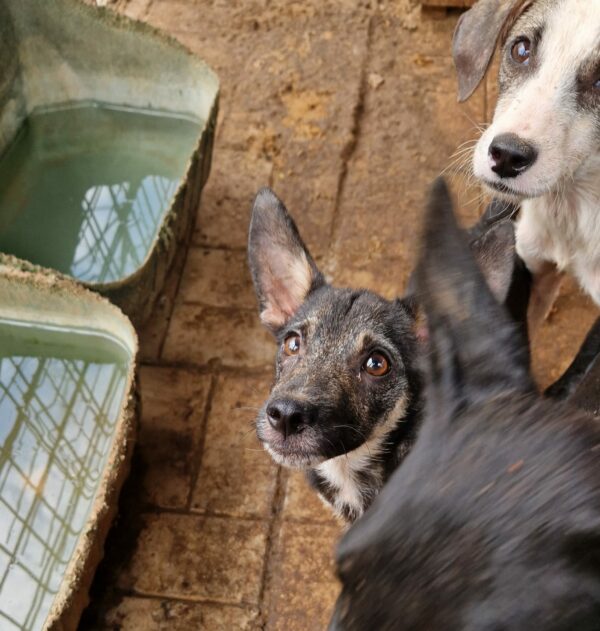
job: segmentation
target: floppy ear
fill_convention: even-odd
[[[486,392],[510,389],[530,391],[534,389],[528,368],[528,354],[520,333],[510,321],[506,312],[495,300],[473,256],[464,233],[458,226],[454,216],[450,195],[443,179],[437,179],[432,189],[426,215],[422,253],[416,272],[417,290],[427,318],[430,343],[430,380],[435,392],[441,397],[437,402],[445,403],[471,400]]]
[[[283,204],[269,188],[259,190],[254,202],[249,232],[248,255],[250,268],[260,307],[260,316],[264,325],[275,333],[285,324],[298,309],[311,291],[324,284],[324,279],[301,239],[296,226]]]
[[[454,33],[452,51],[458,77],[459,95],[459,102],[464,101],[470,97],[483,78],[492,58],[501,32],[509,22],[515,19],[531,2],[527,0],[479,0],[475,5],[460,17]]]

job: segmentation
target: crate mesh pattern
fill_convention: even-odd
[[[97,487],[110,447],[112,432],[122,400],[126,367],[116,364],[47,357],[12,356],[0,358],[0,628],[8,631],[42,628],[94,500]]]

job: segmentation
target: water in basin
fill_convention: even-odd
[[[92,506],[113,440],[113,433],[124,401],[128,369],[131,359],[121,343],[97,332],[33,326],[0,320],[0,629],[4,631],[41,629],[58,590]]]
[[[36,111],[28,118],[15,139],[0,159],[0,250],[41,265],[53,268],[88,283],[107,283],[124,279],[141,266],[149,252],[174,194],[182,178],[198,137],[200,128],[199,121],[163,112],[133,110],[91,103],[82,103],[49,110]]]

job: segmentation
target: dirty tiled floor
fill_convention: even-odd
[[[197,225],[181,277],[173,273],[151,323],[141,335],[143,416],[131,477],[123,493],[119,518],[112,533],[81,628],[125,630],[254,629],[311,631],[324,628],[337,591],[331,555],[340,529],[297,474],[278,469],[258,446],[251,422],[269,387],[274,346],[259,324],[244,252],[251,200],[259,186],[270,184],[287,203],[318,263],[335,283],[369,287],[389,297],[401,293],[415,254],[423,196],[428,182],[443,170],[458,145],[476,134],[475,124],[487,120],[493,107],[493,79],[483,86],[466,105],[457,106],[449,43],[458,14],[442,10],[422,12],[415,0],[116,0],[115,9],[167,31],[214,66],[222,81],[221,108],[212,173],[198,212]],[[553,315],[536,342],[535,371],[543,384],[559,375],[593,317],[593,310],[568,282]],[[463,219],[472,222],[480,210],[478,193],[457,176],[453,180]]]

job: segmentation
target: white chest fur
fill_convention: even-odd
[[[373,470],[369,473],[375,473],[374,468],[376,464],[370,457],[370,452],[366,443],[352,452],[326,461],[317,467],[319,475],[334,493],[334,509],[336,513],[342,514],[347,510],[357,517],[363,514],[365,501],[365,489],[361,480],[361,472],[368,468]],[[376,484],[377,480],[373,478],[373,483]]]
[[[574,275],[584,290],[600,305],[600,157],[589,164],[588,168],[559,192],[523,201],[517,228],[517,252],[524,260],[529,269],[535,274],[545,262],[555,263],[560,271],[566,271]]]
[[[334,511],[340,515],[349,512],[356,518],[362,515],[366,506],[379,491],[383,483],[383,471],[379,457],[386,446],[390,434],[405,417],[408,402],[405,397],[398,401],[393,409],[387,416],[384,421],[375,427],[368,440],[356,449],[345,454],[328,460],[317,466],[316,470],[320,477],[332,491]]]

